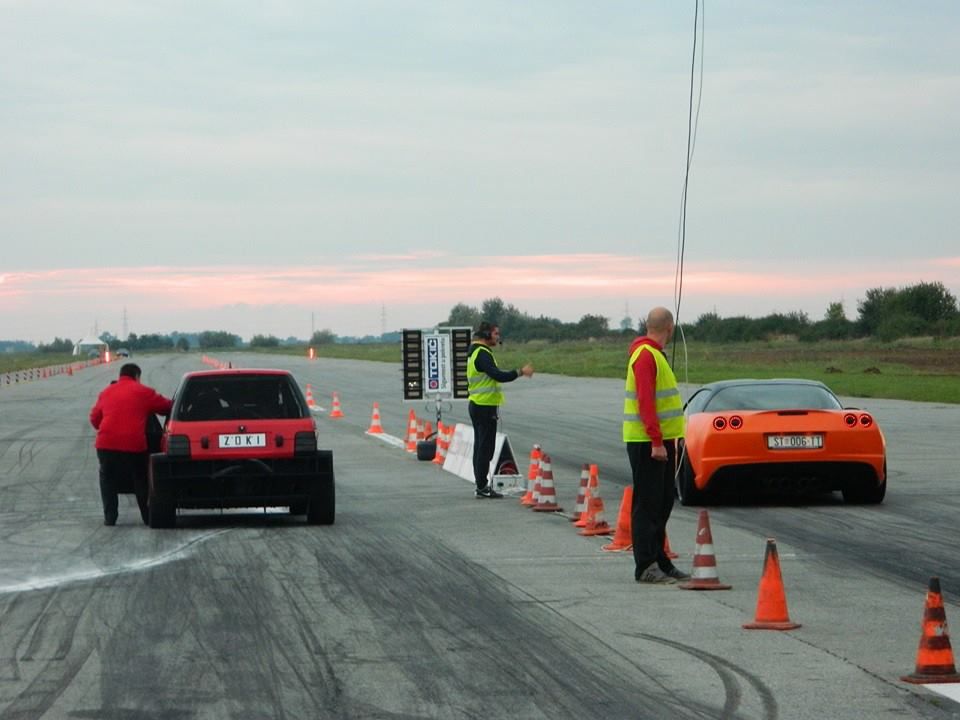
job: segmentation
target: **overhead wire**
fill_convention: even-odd
[[[683,287],[683,278],[685,254],[687,209],[690,173],[696,142],[702,98],[704,62],[705,7],[701,7],[701,0],[695,0],[695,6],[689,90],[686,158],[681,196],[674,289],[674,312],[675,326],[680,333],[684,350],[684,358],[686,358],[686,345],[681,325],[680,315]],[[675,366],[677,343],[674,343],[671,362]],[[699,82],[697,77],[698,46],[699,46]],[[694,99],[696,87],[696,108],[694,111]],[[686,360],[684,360],[684,374],[686,374]],[[698,32],[700,36],[698,45]]]

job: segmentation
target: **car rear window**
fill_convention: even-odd
[[[178,400],[175,419],[185,421],[232,420],[249,419],[293,419],[306,417],[306,410],[288,375],[257,375],[255,376],[203,377],[190,378],[186,383]]]
[[[833,394],[821,387],[801,384],[765,384],[751,385],[735,385],[718,390],[705,405],[704,410],[710,412],[737,410],[827,409],[840,409],[842,406]]]

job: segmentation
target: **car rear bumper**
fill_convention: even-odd
[[[852,482],[879,485],[885,481],[884,461],[881,457],[877,462],[862,460],[802,461],[794,462],[755,462],[720,464],[713,466],[705,465],[702,474],[698,473],[696,486],[715,492],[735,491],[743,489],[792,490],[826,491],[841,490]]]
[[[223,508],[288,506],[307,502],[324,483],[333,483],[333,468],[332,451],[317,451],[312,454],[293,458],[269,459],[196,460],[188,458],[171,458],[164,454],[151,455],[149,482],[151,497],[179,508]]]

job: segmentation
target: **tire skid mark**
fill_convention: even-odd
[[[595,660],[606,650],[594,635],[543,603],[530,602],[529,595],[481,566],[472,563],[434,537],[424,537],[411,529],[391,530],[389,537],[379,534],[376,527],[366,526],[362,531],[341,527],[314,555],[320,576],[317,589],[331,605],[365,606],[361,616],[373,618],[373,626],[390,630],[373,632],[358,649],[366,653],[365,657],[336,656],[336,666],[369,672],[384,662],[418,691],[420,706],[448,710],[446,696],[483,697],[488,701],[487,717],[575,717],[596,713],[595,701],[603,705],[602,713],[612,717],[663,717],[666,708],[672,718],[700,718],[705,715],[676,700],[675,695],[635,663],[601,668]],[[486,689],[489,667],[510,667],[516,671],[496,678],[501,694],[491,698]],[[331,588],[345,597],[331,598]],[[379,652],[369,658],[370,651],[379,646]]]
[[[86,646],[73,642],[79,623],[86,612],[96,589],[91,587],[80,593],[80,602],[76,601],[77,592],[66,593],[56,590],[50,593],[29,631],[31,636],[26,655],[20,659],[20,663],[42,662],[42,666],[26,686],[3,711],[3,720],[33,720],[46,714],[70,686],[96,648],[94,642]],[[59,617],[67,617],[68,621],[59,627],[47,628],[48,624],[55,625],[58,618],[51,618],[51,611],[55,606],[61,611],[66,607],[71,608],[69,613],[57,612]],[[53,640],[55,648],[49,657],[36,657],[42,654],[48,638]]]
[[[725,701],[720,720],[736,717],[735,712],[739,708],[743,696],[735,676],[743,677],[757,694],[763,706],[763,720],[777,720],[779,714],[778,707],[774,694],[758,677],[726,659],[700,649],[679,642],[645,633],[627,633],[628,635],[670,647],[685,653],[709,665],[720,678],[725,690]]]
[[[165,564],[183,559],[188,556],[195,545],[205,542],[230,531],[229,527],[205,533],[199,537],[193,538],[175,547],[154,556],[124,563],[114,568],[99,568],[75,571],[44,577],[30,578],[21,582],[0,586],[0,596],[6,594],[39,591],[55,587],[84,582],[117,575],[147,570]]]

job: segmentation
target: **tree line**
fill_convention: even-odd
[[[956,298],[941,282],[921,283],[903,288],[872,288],[858,304],[858,315],[855,320],[847,319],[842,301],[830,303],[823,318],[812,322],[805,312],[774,313],[760,318],[740,316],[722,318],[716,313],[701,314],[693,324],[681,321],[686,338],[709,342],[735,342],[764,340],[778,336],[794,336],[801,341],[837,340],[870,337],[884,341],[913,336],[960,337],[960,309]],[[585,315],[577,322],[566,322],[543,316],[532,317],[497,297],[484,301],[479,308],[460,303],[452,308],[448,317],[439,324],[476,327],[482,319],[498,324],[505,336],[516,341],[542,340],[553,341],[622,336],[644,331],[643,320],[623,319],[617,328],[610,328],[608,318],[597,315]]]
[[[802,341],[837,340],[869,337],[884,341],[913,336],[960,337],[960,308],[956,297],[940,282],[922,282],[901,288],[872,288],[857,303],[857,319],[848,319],[842,301],[830,303],[822,319],[812,321],[805,312],[774,313],[758,318],[744,316],[720,317],[716,312],[701,314],[692,324],[681,319],[685,338],[709,342],[742,342],[764,340],[778,336],[793,336]],[[496,297],[484,301],[478,308],[458,302],[438,325],[477,327],[482,319],[498,324],[506,337],[518,342],[535,340],[552,341],[610,338],[643,332],[643,320],[624,317],[615,328],[605,316],[585,314],[577,322],[566,322],[542,315],[532,316]],[[114,349],[124,347],[132,351],[157,350],[232,349],[244,346],[242,338],[234,333],[208,330],[199,333],[131,334],[123,341],[106,332],[100,337]],[[307,344],[317,346],[339,342],[398,342],[401,335],[397,331],[379,337],[341,338],[327,328],[313,333]],[[272,335],[257,334],[250,340],[249,348],[267,348],[285,345],[303,345],[305,341],[290,337],[282,340]],[[40,344],[37,350],[49,353],[67,353],[73,350],[73,341],[57,337],[49,344]]]

